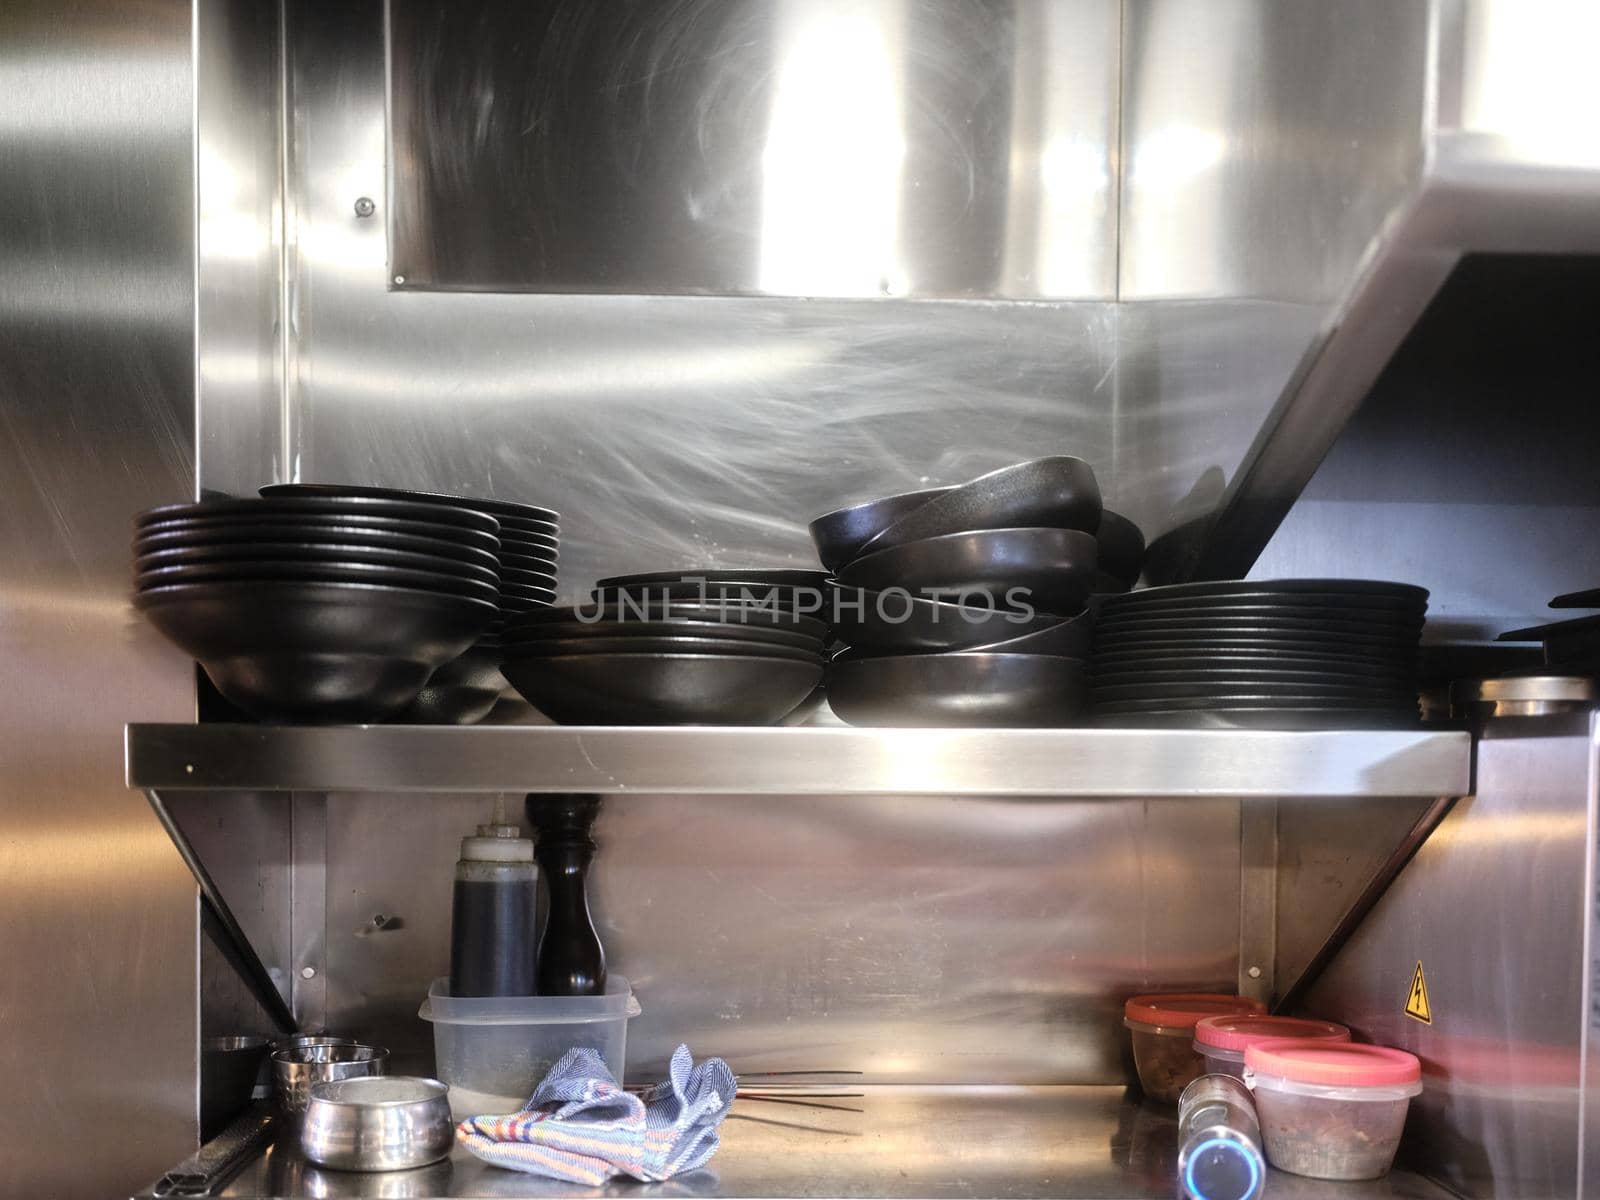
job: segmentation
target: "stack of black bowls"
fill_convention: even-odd
[[[412,703],[437,670],[470,648],[498,617],[498,523],[492,516],[470,509],[369,497],[293,496],[173,505],[151,510],[135,519],[136,606],[163,634],[198,660],[223,697],[247,713],[269,721],[362,722],[391,718]]]
[[[440,669],[408,708],[395,719],[403,722],[470,724],[482,719],[511,688],[499,670],[503,625],[526,611],[551,606],[556,599],[559,551],[559,514],[554,510],[524,503],[346,484],[276,484],[259,489],[266,497],[372,498],[404,501],[481,512],[498,521],[499,618],[468,651]]]
[[[718,725],[770,725],[795,720],[809,706],[822,679],[827,625],[816,617],[796,612],[796,606],[746,602],[732,596],[706,598],[698,591],[675,596],[673,582],[654,578],[640,591],[628,590],[626,579],[604,581],[593,604],[527,613],[506,626],[503,673],[537,710],[560,724],[629,725],[703,724]]]
[[[1087,706],[1089,625],[1084,603],[1096,588],[1102,506],[1093,470],[1077,457],[1052,456],[1001,469],[959,486],[893,496],[827,514],[809,526],[820,558],[837,576],[832,617],[838,638],[849,645],[829,665],[828,700],[835,713],[850,724],[930,726],[1053,726],[1073,723]]]
[[[1146,727],[1325,728],[1383,728],[1412,726],[1418,722],[1418,650],[1429,594],[1421,587],[1378,581],[1295,579],[1291,580],[1196,583],[1148,589],[1101,600],[1094,633],[1093,669],[1095,713],[1099,724]]]

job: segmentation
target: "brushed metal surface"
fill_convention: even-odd
[[[197,907],[194,885],[141,796],[125,789],[118,764],[121,725],[131,717],[190,720],[193,711],[191,666],[134,617],[128,605],[127,525],[134,510],[192,494],[192,169],[189,5],[162,0],[135,6],[91,0],[71,7],[22,0],[5,6],[0,35],[0,658],[8,685],[0,702],[0,999],[0,1074],[12,1082],[0,1099],[0,1143],[7,1194],[98,1197],[135,1188],[193,1150],[198,1122]],[[95,1130],[92,1153],[81,1140],[41,1132],[69,1127]]]
[[[722,1146],[705,1169],[673,1180],[662,1189],[683,1197],[816,1198],[856,1197],[967,1200],[980,1197],[1165,1200],[1173,1195],[1176,1158],[1176,1110],[1141,1105],[1120,1087],[982,1088],[867,1087],[865,1099],[848,1101],[860,1114],[738,1102],[721,1130]],[[487,1166],[458,1146],[449,1161],[402,1176],[317,1170],[285,1138],[236,1177],[220,1195],[238,1200],[301,1195],[336,1197],[527,1197],[575,1194],[574,1189]],[[1446,1200],[1448,1192],[1402,1169],[1381,1180],[1338,1185],[1269,1171],[1264,1194],[1289,1200],[1313,1200],[1333,1194],[1353,1200]],[[619,1180],[583,1195],[635,1196],[639,1185]]]
[[[1471,735],[1460,731],[1281,732],[1244,730],[743,728],[712,727],[298,726],[208,725],[129,725],[127,771],[130,786],[155,790],[232,788],[289,791],[667,792],[697,794],[905,794],[1125,797],[1459,796],[1470,786]]]
[[[579,0],[471,0],[446,7],[405,4],[389,6],[392,274],[407,287],[485,291],[1108,299],[1115,295],[1117,260],[1116,156],[1121,5],[1113,0],[777,0],[704,0],[603,12]]]
[[[1463,1196],[1578,1196],[1582,1113],[1593,1103],[1585,1082],[1584,1047],[1592,1042],[1589,988],[1595,914],[1592,896],[1599,728],[1587,717],[1547,717],[1495,721],[1478,744],[1476,793],[1458,803],[1306,997],[1304,1010],[1346,1023],[1365,1038],[1411,1050],[1423,1059],[1425,1092],[1413,1103],[1409,1144],[1420,1168]],[[1404,1015],[1417,962],[1423,963],[1432,1009],[1431,1026]]]

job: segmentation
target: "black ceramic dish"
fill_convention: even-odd
[[[1158,634],[1171,631],[1189,631],[1196,637],[1212,633],[1225,636],[1229,631],[1255,629],[1293,636],[1300,631],[1417,638],[1424,622],[1421,617],[1387,614],[1365,620],[1346,611],[1329,610],[1325,615],[1286,617],[1269,614],[1245,612],[1236,613],[1172,614],[1155,617],[1110,616],[1102,611],[1096,619],[1097,633],[1106,636],[1148,632]]]
[[[384,518],[336,518],[320,521],[311,518],[289,521],[278,518],[205,520],[147,527],[133,542],[135,555],[173,549],[237,548],[243,553],[254,543],[329,544],[358,545],[428,554],[491,566],[496,566],[501,542],[495,535],[423,522],[394,521]]]
[[[1036,632],[996,642],[981,644],[969,648],[972,652],[1038,654],[1081,659],[1089,659],[1094,625],[1092,614],[1083,613]]]
[[[897,587],[932,599],[987,595],[994,603],[1015,607],[1021,602],[1051,613],[1069,616],[1081,612],[1094,580],[1097,546],[1093,536],[1080,531],[1051,528],[1007,528],[960,532],[906,543],[860,556],[839,574],[841,584],[881,591]]]
[[[1050,456],[1002,468],[934,497],[892,523],[860,548],[858,558],[915,541],[959,532],[1037,527],[1086,531],[1097,530],[1102,514],[1100,491],[1092,469],[1084,460],[1068,456]]]
[[[326,583],[363,583],[474,597],[493,603],[498,595],[496,583],[453,573],[421,571],[357,562],[328,563],[307,562],[246,561],[151,568],[137,573],[137,584],[140,591],[184,584],[215,582],[270,581]]]
[[[552,551],[535,554],[523,554],[510,551],[502,544],[499,560],[502,569],[538,572],[553,575],[558,573],[559,552]]]
[[[557,576],[553,573],[529,571],[503,567],[500,576],[503,583],[549,590],[554,590],[557,584]]]
[[[1076,724],[1087,706],[1089,689],[1085,665],[1076,660],[1052,656],[974,653],[950,653],[836,660],[829,673],[827,701],[837,716],[852,725],[926,727],[1049,727]]]
[[[821,663],[822,655],[821,647],[794,647],[763,640],[684,636],[653,637],[600,635],[592,637],[553,638],[521,641],[507,646],[503,656],[505,661],[537,657],[601,654],[706,654],[788,658]]]
[[[803,588],[823,588],[829,579],[827,573],[810,569],[715,569],[655,572],[608,577],[596,581],[595,590],[614,589],[625,591],[654,590],[660,586],[704,581],[707,585]]]
[[[384,517],[433,525],[467,529],[498,536],[499,522],[491,515],[470,509],[376,498],[297,497],[214,500],[162,506],[144,511],[136,516],[135,523],[140,534],[177,523],[203,519],[265,518],[296,520],[306,516],[341,517],[367,516]]]
[[[507,629],[507,637],[549,623],[572,622],[593,627],[602,623],[629,624],[647,622],[707,621],[729,624],[772,627],[807,634],[821,641],[829,635],[829,626],[818,618],[765,607],[736,604],[679,602],[663,603],[641,600],[624,600],[616,604],[554,607],[524,614]]]
[[[1239,649],[1252,650],[1269,649],[1285,658],[1318,657],[1331,654],[1385,663],[1404,668],[1415,667],[1419,650],[1414,640],[1362,639],[1343,634],[1333,634],[1322,637],[1298,636],[1294,639],[1266,637],[1225,637],[1205,636],[1194,640],[1155,638],[1101,638],[1097,632],[1092,658],[1098,664],[1107,663],[1122,655],[1134,653],[1149,653],[1168,656],[1199,657],[1215,653],[1226,653]]]
[[[541,520],[525,520],[507,516],[498,518],[502,529],[513,537],[529,541],[536,541],[542,539],[559,539],[560,528],[556,522]]]
[[[924,599],[902,591],[881,592],[836,584],[829,612],[839,639],[852,647],[876,649],[887,654],[960,650],[1035,633],[1060,625],[1062,618],[1053,614],[1010,609],[978,603],[960,604]]]
[[[379,498],[429,504],[489,513],[494,516],[554,523],[559,521],[559,512],[535,505],[476,497],[471,497],[349,484],[299,483],[266,485],[258,490],[263,497]]]
[[[476,563],[430,554],[346,544],[253,542],[240,545],[218,545],[156,551],[140,554],[134,562],[138,572],[168,567],[229,565],[242,566],[258,562],[333,563],[360,563],[439,573],[480,580],[492,586],[498,583],[499,575],[493,556],[485,555],[485,561]]]
[[[775,657],[657,654],[596,654],[509,660],[501,670],[519,692],[539,710],[560,724],[628,725],[705,724],[718,725],[771,725],[781,720],[807,698],[823,677],[821,662]]]
[[[857,556],[863,546],[895,522],[933,499],[952,491],[954,487],[940,487],[892,495],[832,511],[811,521],[808,528],[820,561],[831,571],[836,571]]]
[[[689,637],[731,641],[754,641],[779,647],[798,649],[820,655],[824,644],[820,637],[786,628],[771,627],[753,623],[677,619],[661,621],[608,621],[589,623],[573,620],[538,624],[520,623],[508,629],[502,637],[507,651],[512,652],[521,646],[559,640],[580,639],[592,642],[609,639]]]
[[[1600,607],[1600,588],[1593,588],[1559,595],[1549,602],[1549,607],[1556,609],[1579,608],[1595,608]]]
[[[1348,594],[1313,592],[1285,594],[1246,592],[1214,597],[1180,596],[1154,596],[1159,589],[1145,589],[1100,601],[1101,611],[1108,616],[1158,616],[1174,612],[1182,613],[1258,609],[1292,617],[1306,610],[1346,612],[1361,618],[1377,617],[1387,614],[1421,616],[1426,612],[1426,601],[1414,598],[1371,594]]]
[[[1276,667],[1148,670],[1116,670],[1096,661],[1094,665],[1095,686],[1222,685],[1253,682],[1276,684],[1350,685],[1416,691],[1416,672],[1384,667],[1329,667],[1325,669],[1281,669]]]
[[[1421,604],[1427,602],[1428,590],[1414,585],[1383,581],[1366,580],[1297,578],[1280,580],[1213,581],[1170,585],[1140,590],[1129,595],[1122,603],[1141,603],[1180,597],[1210,599],[1240,595],[1292,596],[1301,593],[1324,593],[1350,597],[1377,596],[1403,600]]]
[[[503,549],[509,553],[554,559],[559,557],[560,538],[554,535],[522,533],[502,527],[501,534]]]
[[[391,720],[396,723],[468,725],[477,723],[489,714],[508,684],[499,671],[501,651],[495,644],[481,640],[461,655],[438,669],[412,703]]]
[[[1201,642],[1191,646],[1160,646],[1123,650],[1105,650],[1095,656],[1096,666],[1112,670],[1275,669],[1308,670],[1334,669],[1383,670],[1415,669],[1414,656],[1403,654],[1397,658],[1386,651],[1372,653],[1348,652],[1326,647],[1310,651],[1301,650],[1285,652],[1279,642],[1269,641],[1261,645],[1229,645],[1220,647],[1210,642]]]
[[[240,708],[268,721],[359,722],[387,718],[410,703],[439,667],[463,654],[496,617],[495,605],[481,600],[412,589],[359,584],[252,581],[163,587],[137,593],[133,604],[167,637],[200,662],[222,695]]]
[[[1165,729],[1345,730],[1413,729],[1420,724],[1420,716],[1415,710],[1402,713],[1368,709],[1275,707],[1271,708],[1239,708],[1211,711],[1188,711],[1110,714],[1096,711],[1091,722],[1098,727]]]
[[[1298,697],[1310,700],[1347,699],[1354,705],[1379,704],[1416,705],[1417,691],[1413,688],[1298,682],[1275,683],[1261,682],[1209,682],[1194,684],[1165,683],[1148,685],[1118,685],[1095,679],[1093,687],[1093,697],[1097,705],[1131,702],[1160,707],[1167,701],[1194,700],[1222,705],[1230,702],[1232,697]]]
[[[1095,711],[1110,714],[1137,712],[1215,710],[1246,708],[1314,708],[1325,707],[1415,712],[1417,707],[1416,695],[1407,693],[1404,697],[1386,696],[1357,696],[1308,692],[1299,693],[1241,689],[1207,696],[1153,696],[1149,698],[1106,700],[1095,694]]]
[[[1552,638],[1570,637],[1576,635],[1600,633],[1600,615],[1591,615],[1508,631],[1500,634],[1496,640],[1503,642],[1525,642],[1548,641]]]
[[[1098,564],[1101,571],[1131,587],[1140,575],[1146,547],[1144,535],[1138,526],[1126,517],[1110,510],[1103,510],[1098,528],[1095,534],[1098,546]],[[1109,590],[1126,591],[1126,587]]]

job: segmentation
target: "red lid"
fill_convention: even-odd
[[[1200,1044],[1233,1051],[1242,1051],[1254,1043],[1268,1039],[1296,1039],[1343,1042],[1351,1041],[1349,1030],[1342,1025],[1320,1020],[1250,1014],[1206,1017],[1195,1026],[1195,1041]]]
[[[1192,1028],[1203,1018],[1231,1014],[1263,1014],[1266,1008],[1260,1001],[1236,996],[1200,993],[1179,993],[1175,994],[1150,994],[1131,997],[1125,1003],[1125,1017],[1130,1020],[1156,1026]]]
[[[1355,1043],[1338,1043],[1322,1040],[1295,1039],[1291,1040],[1270,1040],[1250,1045],[1245,1052],[1245,1065],[1255,1072],[1298,1082],[1337,1086],[1392,1086],[1418,1082],[1421,1077],[1420,1062],[1413,1054],[1393,1048]]]

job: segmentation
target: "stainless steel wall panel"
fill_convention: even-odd
[[[704,0],[672,5],[633,4],[603,11],[578,0],[473,0],[446,8],[404,3],[389,7],[393,161],[393,269],[407,287],[508,291],[1109,299],[1115,291],[1119,9],[1118,0]]]
[[[590,896],[611,969],[631,979],[644,1011],[629,1030],[629,1068],[643,1078],[660,1069],[679,1041],[748,1069],[861,1069],[875,1082],[1119,1082],[1120,1000],[1138,990],[1233,986],[1239,935],[1239,805],[1233,800],[1117,801],[1081,805],[964,797],[715,797],[632,795],[605,798]],[[421,806],[403,797],[340,794],[328,811],[328,1022],[382,1040],[416,1060],[431,1051],[431,1032],[415,1015],[431,978],[447,971],[450,880],[460,838],[489,814],[488,797],[449,799]]]
[[[5,1030],[0,1039],[0,1144],[6,1194],[98,1197],[133,1188],[192,1149],[197,1129],[197,905],[194,885],[142,797],[126,789],[120,767],[123,724],[159,713],[174,721],[192,718],[192,667],[129,612],[127,543],[131,513],[193,492],[190,6],[161,0],[135,6],[93,1],[69,6],[19,0],[0,9],[0,657],[7,686],[0,705],[0,1004]]]
[[[1430,80],[1430,5],[1420,0],[1344,0],[1336,5],[1314,0],[1135,0],[1125,6],[1119,297],[1125,300],[1188,297],[1249,297],[1330,304],[1344,295],[1387,220],[1418,190],[1423,165]]]
[[[1592,1014],[1584,995],[1590,965],[1585,952],[1596,819],[1595,733],[1586,717],[1497,721],[1479,743],[1475,795],[1460,801],[1308,994],[1305,1010],[1347,1023],[1369,1040],[1410,1049],[1423,1059],[1425,1091],[1413,1104],[1409,1141],[1421,1168],[1460,1194],[1473,1197],[1577,1195],[1583,1050]],[[1403,1012],[1417,963],[1422,962],[1432,1007],[1432,1024],[1424,1024]]]

